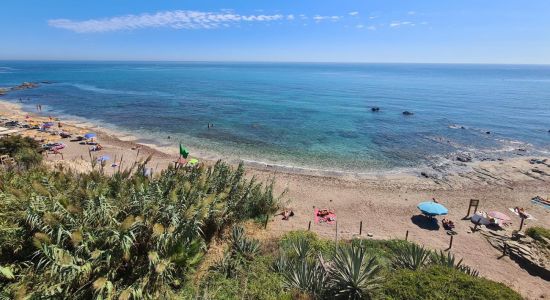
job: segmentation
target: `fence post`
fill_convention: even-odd
[[[519,231],[521,231],[523,227],[525,218],[521,217],[521,221]]]
[[[503,243],[503,256],[506,256],[507,244],[505,243]]]
[[[363,234],[362,233],[363,222],[361,220],[360,222],[359,235]]]
[[[338,247],[338,221],[336,221],[335,228],[336,229],[335,232],[336,230],[335,235],[335,251]]]
[[[405,240],[408,241],[408,238],[409,232],[407,229],[406,234]]]
[[[267,227],[268,222],[269,218],[269,214],[266,214],[266,216],[264,224],[264,229],[268,228]]]
[[[311,221],[309,221],[308,226],[308,231],[310,231],[311,227]]]
[[[453,240],[454,236],[452,234],[450,237],[450,241],[448,250],[452,248]]]

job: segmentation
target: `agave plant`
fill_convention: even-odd
[[[331,268],[329,274],[329,286],[336,298],[355,299],[372,299],[375,292],[379,289],[382,278],[379,274],[381,267],[377,262],[375,257],[369,257],[366,253],[366,249],[360,245],[350,245],[352,246],[339,247],[331,264]]]
[[[413,270],[417,270],[429,264],[431,260],[431,251],[423,247],[416,244],[411,243],[397,249],[393,258],[392,259],[392,264],[394,268],[398,268],[400,269],[404,268]]]
[[[286,288],[299,291],[311,295],[315,298],[320,297],[325,292],[327,280],[327,272],[317,260],[313,261],[306,260],[302,260],[288,266],[282,274],[283,278],[283,283]]]
[[[260,248],[260,244],[258,240],[252,239],[247,238],[245,234],[244,228],[240,226],[236,226],[232,228],[231,241],[231,250],[236,254],[240,255],[245,258],[249,260],[254,258],[258,253]]]
[[[439,253],[435,253],[432,255],[431,262],[432,264],[439,265],[447,267],[456,269],[467,274],[475,277],[479,276],[479,272],[476,270],[462,263],[463,259],[460,259],[457,263],[454,255],[450,253],[444,253],[443,251],[439,251]]]

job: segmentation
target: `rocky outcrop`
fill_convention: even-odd
[[[20,90],[34,88],[38,87],[38,84],[33,82],[23,82],[23,83],[17,86],[11,88],[11,90]]]
[[[498,249],[502,253],[504,253],[517,262],[523,267],[547,280],[550,280],[550,249],[531,238],[520,233],[516,233],[510,236],[504,231],[500,232],[486,229],[479,231],[494,248]],[[503,251],[506,246],[506,252]]]

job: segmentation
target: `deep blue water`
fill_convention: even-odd
[[[112,62],[0,62],[0,86],[13,86],[25,81],[53,81],[35,89],[13,92],[3,98],[14,101],[21,97],[31,109],[37,102],[50,109],[45,114],[80,116],[133,132],[145,138],[155,138],[160,144],[181,141],[192,148],[203,149],[223,157],[232,157],[305,167],[354,171],[415,166],[431,159],[462,151],[487,154],[501,153],[521,147],[533,151],[550,151],[550,66],[389,64],[310,64],[288,63],[162,63]],[[413,116],[402,116],[404,110],[415,112]],[[380,112],[374,113],[369,110],[374,106],[380,107]],[[208,129],[207,123],[214,123],[214,128]]]

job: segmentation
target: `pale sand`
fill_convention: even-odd
[[[481,199],[480,209],[487,211],[496,210],[507,213],[515,222],[507,230],[518,229],[519,219],[508,211],[508,207],[522,206],[538,220],[526,222],[525,227],[538,225],[550,228],[550,210],[531,203],[530,199],[537,195],[548,197],[550,193],[550,176],[532,172],[536,168],[550,174],[550,163],[533,165],[528,162],[531,157],[520,157],[502,161],[469,163],[468,167],[459,172],[447,174],[437,181],[405,173],[385,173],[357,176],[350,174],[330,176],[299,174],[268,166],[248,169],[248,176],[256,176],[261,180],[276,179],[276,193],[286,190],[285,198],[296,215],[289,221],[282,221],[279,215],[268,223],[268,236],[278,236],[288,231],[308,228],[308,223],[312,221],[311,230],[327,238],[335,238],[335,225],[313,224],[313,207],[334,209],[338,219],[338,238],[350,239],[359,232],[359,222],[363,220],[363,237],[370,233],[377,239],[404,238],[408,229],[409,239],[433,249],[446,250],[450,238],[442,228],[436,231],[423,229],[412,222],[411,217],[419,214],[416,204],[434,197],[449,209],[448,217],[456,223],[458,235],[455,236],[451,252],[464,259],[465,263],[479,270],[482,276],[504,283],[518,291],[526,298],[550,297],[550,282],[531,275],[507,257],[497,259],[502,255],[478,233],[468,233],[471,223],[467,220],[460,220],[465,216],[469,199]],[[124,156],[123,168],[132,165],[137,158],[136,144],[129,139],[124,141],[109,133],[93,128],[99,135],[99,141],[106,149],[93,155],[108,155],[112,158]],[[50,164],[59,164],[80,171],[90,170],[87,146],[62,140],[67,146],[63,151],[65,160],[51,155],[47,158]],[[154,159],[148,164],[158,172],[176,159],[177,148],[167,152],[152,145],[141,145],[138,160],[152,154]],[[14,119],[22,120],[26,114],[18,105],[0,101],[0,115]],[[83,133],[90,129],[63,119],[64,129]],[[114,169],[107,165],[106,172],[111,173]],[[32,115],[33,119],[44,119]]]

